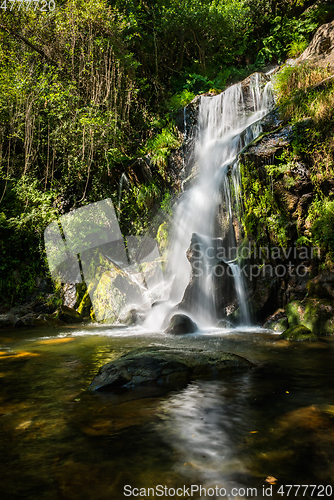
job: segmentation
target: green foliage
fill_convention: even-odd
[[[140,188],[134,188],[136,195],[138,205],[140,209],[144,209],[144,208],[148,209],[152,208],[155,201],[159,198],[161,193],[159,188],[155,182],[151,182],[151,183],[147,185],[143,184]]]
[[[193,100],[195,96],[195,94],[187,89],[184,89],[184,90],[180,92],[175,94],[171,97],[169,102],[169,106],[172,111],[176,111],[183,108]]]
[[[171,123],[161,130],[161,132],[151,139],[149,139],[144,150],[144,154],[150,154],[151,160],[152,165],[156,166],[158,171],[162,178],[166,178],[165,170],[167,166],[167,159],[172,149],[178,148],[181,144],[181,139],[174,125]]]
[[[314,244],[320,248],[328,257],[331,262],[334,262],[334,233],[333,229],[334,225],[334,201],[327,197],[320,198],[318,195],[309,208],[307,220],[311,225],[311,231]]]
[[[300,56],[308,46],[308,42],[304,39],[300,39],[298,40],[294,40],[289,44],[288,45],[289,51],[288,49],[287,55],[292,58],[295,58]]]
[[[108,197],[120,208],[118,213],[123,232],[136,234],[148,229],[150,218],[160,205],[167,215],[172,210],[166,169],[168,156],[171,150],[180,146],[181,140],[175,128],[166,117],[190,102],[197,93],[222,90],[234,80],[244,78],[266,60],[283,58],[287,50],[294,51],[307,41],[320,19],[319,8],[302,15],[309,2],[242,0],[190,0],[184,3],[173,0],[114,0],[70,0],[60,4],[54,11],[45,13],[28,9],[2,12],[0,32],[0,249],[1,259],[0,296],[9,304],[22,300],[35,289],[35,276],[43,276],[47,273],[43,245],[43,231],[48,223],[71,209]],[[248,208],[248,221],[262,220],[257,228],[259,236],[263,228],[271,234],[284,230],[284,215],[269,210],[272,193],[255,182],[253,188],[253,201]],[[140,185],[132,181],[119,198],[119,178],[137,154],[150,156],[154,174],[151,182]],[[301,97],[294,116],[317,116],[322,123],[330,116],[331,94],[326,92],[321,100]],[[319,162],[323,175],[331,175],[331,147],[329,141],[326,147],[328,161]],[[310,145],[295,145],[306,155],[316,142],[316,132],[312,132]],[[262,205],[255,207],[255,201],[261,198]],[[283,241],[282,233],[278,232],[278,240]],[[256,63],[256,54],[262,50]]]
[[[259,246],[264,246],[272,244],[280,246],[284,248],[288,245],[287,224],[288,220],[287,214],[284,208],[280,203],[278,198],[269,179],[270,171],[268,177],[264,180],[260,178],[259,173],[252,165],[241,165],[241,176],[243,192],[248,194],[244,198],[244,211],[242,221],[246,238],[254,238]],[[269,166],[272,172],[272,166]]]
[[[311,34],[315,31],[318,26],[317,14],[318,14],[317,8],[306,12],[305,16],[290,18],[286,16],[277,16],[271,20],[271,26],[270,35],[264,38],[262,42],[263,46],[259,52],[256,60],[262,65],[267,61],[274,61],[280,63],[289,55],[296,58],[298,51],[302,52],[310,40]]]
[[[23,300],[36,289],[35,277],[47,275],[47,268],[43,243],[43,235],[45,227],[56,218],[58,212],[54,204],[54,193],[45,192],[40,189],[40,183],[35,179],[24,176],[19,179],[7,178],[7,184],[5,184],[3,175],[0,179],[0,186],[6,186],[3,201],[4,212],[0,214],[0,294],[6,305],[10,306]]]

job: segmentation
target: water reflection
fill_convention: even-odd
[[[176,488],[186,484],[200,484],[207,487],[256,487],[260,491],[268,475],[277,478],[278,484],[328,484],[334,476],[334,395],[332,371],[334,352],[334,338],[298,346],[275,340],[277,336],[262,333],[214,332],[179,338],[165,335],[139,335],[128,330],[124,336],[109,329],[100,328],[98,333],[84,335],[84,329],[55,335],[43,330],[39,337],[35,331],[16,331],[12,341],[7,337],[2,340],[0,363],[0,457],[5,499],[57,500],[61,499],[116,500],[123,498],[124,484],[147,488],[162,483]],[[153,345],[188,347],[190,342],[193,347],[213,351],[222,350],[236,353],[253,361],[258,367],[246,373],[231,375],[220,381],[195,381],[182,390],[165,394],[150,392],[146,389],[115,394],[90,394],[86,389],[101,365],[135,348]]]
[[[248,391],[248,379],[247,375],[235,377],[233,385],[233,391],[231,391],[231,378],[228,383],[223,381],[205,382],[195,382],[163,403],[161,410],[162,423],[158,427],[159,431],[169,445],[173,446],[178,451],[178,462],[173,466],[194,482],[210,487],[215,486],[231,488],[237,484],[234,479],[236,475],[245,474],[247,471],[235,452],[236,446],[242,435],[246,433],[250,423],[245,406],[245,397]]]

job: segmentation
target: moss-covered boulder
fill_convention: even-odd
[[[267,321],[263,326],[265,328],[270,329],[278,333],[279,332],[283,332],[288,329],[288,321],[287,317],[282,317],[280,318]]]
[[[281,334],[280,338],[286,340],[291,341],[295,341],[299,342],[304,341],[314,341],[318,340],[318,337],[314,334],[313,334],[311,330],[303,325],[297,325],[293,327],[286,330],[286,331]]]
[[[121,387],[130,388],[145,385],[157,385],[163,387],[183,387],[194,378],[218,378],[229,372],[248,369],[254,366],[251,362],[237,355],[223,352],[209,353],[194,349],[182,349],[163,347],[147,347],[134,350],[117,359],[101,367],[88,389],[95,390],[113,390]]]
[[[323,336],[334,334],[334,303],[328,299],[309,298],[303,301],[293,301],[286,306],[286,311],[289,327],[300,325],[303,325],[311,330],[312,334]]]
[[[118,322],[120,316],[123,311],[130,306],[138,306],[142,304],[143,300],[140,287],[126,272],[115,266],[111,270],[103,273],[92,295],[92,301],[95,315],[98,321],[104,321],[112,324]]]

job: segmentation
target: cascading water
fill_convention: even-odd
[[[250,76],[250,87],[245,90],[241,83],[232,86],[217,96],[201,96],[194,152],[195,162],[198,174],[194,185],[183,196],[175,212],[167,272],[169,287],[168,301],[154,308],[144,324],[148,328],[161,328],[166,320],[175,312],[175,307],[182,299],[191,276],[191,267],[186,255],[193,235],[195,232],[202,259],[201,268],[202,276],[197,281],[197,290],[196,297],[187,312],[202,326],[214,323],[216,319],[214,301],[212,295],[212,254],[208,251],[213,238],[222,237],[229,247],[235,247],[236,243],[234,224],[239,215],[237,211],[241,209],[241,199],[240,176],[237,158],[238,153],[261,133],[262,128],[259,121],[269,110],[273,102],[270,83],[263,85],[259,74]],[[249,316],[243,280],[237,263],[228,262],[235,284],[235,288],[240,310],[240,319],[242,324],[249,324]],[[216,215],[223,198],[224,211],[224,234],[219,234],[217,230]]]

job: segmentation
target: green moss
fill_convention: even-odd
[[[293,301],[287,305],[286,309],[289,325],[291,327],[302,325],[311,330],[312,333],[318,335],[332,335],[334,332],[334,309],[332,300],[324,299],[308,298],[307,300],[301,301]]]
[[[303,325],[297,325],[288,329],[280,335],[280,338],[285,340],[301,342],[302,341],[314,341],[318,340],[318,337],[314,334],[312,333],[310,329],[309,329]]]

